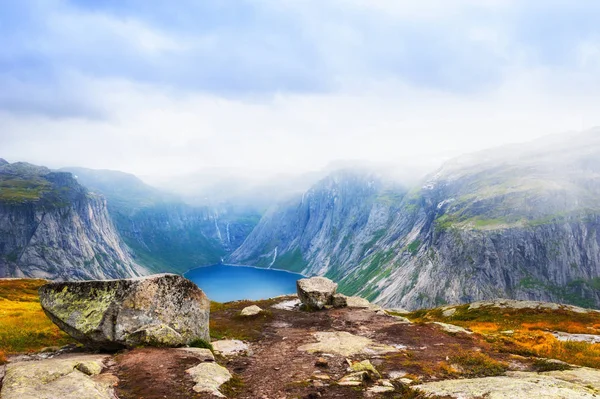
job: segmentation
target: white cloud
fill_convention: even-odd
[[[579,128],[583,116],[588,125],[600,125],[600,118],[595,111],[600,104],[596,101],[579,101],[554,90],[562,88],[562,84],[548,85],[548,78],[541,73],[535,76],[524,74],[515,77],[493,93],[463,96],[412,87],[396,82],[389,82],[385,90],[374,88],[359,95],[345,94],[281,94],[268,99],[226,99],[208,94],[190,94],[154,86],[134,84],[125,81],[88,79],[79,85],[111,114],[107,120],[59,119],[4,114],[0,117],[3,133],[0,144],[5,156],[13,161],[24,159],[55,166],[78,165],[100,168],[115,168],[142,174],[178,174],[211,167],[229,167],[271,173],[317,169],[336,159],[362,159],[403,164],[433,164],[453,155],[511,142],[521,142],[548,134]],[[2,140],[18,136],[22,140]]]

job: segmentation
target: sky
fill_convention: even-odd
[[[235,169],[252,175],[317,170],[337,160],[363,160],[404,165],[432,166],[457,155],[486,148],[600,125],[600,3],[596,0],[263,0],[180,0],[173,2],[158,0],[0,0],[0,156],[11,162],[26,161],[51,167],[72,166],[123,170],[141,175],[169,176],[203,170]]]

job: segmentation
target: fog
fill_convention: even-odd
[[[550,2],[482,1],[426,1],[421,5],[405,1],[240,2],[238,6],[184,1],[167,10],[155,1],[99,5],[92,1],[48,1],[5,4],[0,29],[0,155],[10,162],[25,161],[54,168],[73,166],[119,170],[136,174],[151,183],[178,186],[180,191],[195,180],[261,181],[317,173],[340,161],[369,162],[415,176],[431,171],[452,157],[510,143],[522,143],[561,132],[587,129],[600,124],[600,29],[596,23],[600,8],[595,2]]]

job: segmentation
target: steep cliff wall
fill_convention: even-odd
[[[79,168],[64,168],[76,175],[79,182],[94,192],[100,193],[108,199],[108,209],[121,236],[133,251],[136,261],[157,272],[184,272],[194,267],[219,263],[228,254],[241,245],[244,240],[256,225],[260,217],[254,211],[238,210],[228,206],[193,206],[185,203],[176,196],[161,191],[146,184],[134,175],[116,171]]]
[[[106,201],[101,197],[89,194],[69,173],[57,172],[23,163],[0,165],[0,277],[39,277],[51,279],[94,279],[131,277],[147,273],[146,269],[135,263],[116,230],[108,214]]]

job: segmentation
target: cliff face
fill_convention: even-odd
[[[0,277],[39,277],[51,279],[98,279],[131,277],[148,273],[145,269],[134,262],[127,248],[122,242],[108,214],[106,201],[101,197],[89,194],[69,173],[57,172],[23,163],[7,164],[0,166]]]
[[[92,191],[100,193],[108,199],[108,209],[120,234],[129,247],[133,250],[135,260],[157,272],[184,272],[194,267],[219,263],[226,255],[241,245],[246,237],[258,222],[259,216],[252,212],[239,211],[226,206],[192,206],[185,203],[176,196],[162,192],[148,185],[133,175],[116,171],[87,169],[83,168],[67,168],[78,180]]]
[[[346,175],[324,181],[304,195],[304,199],[283,205],[266,215],[244,243],[231,257],[233,261],[327,276],[339,282],[341,292],[360,295],[383,305],[415,308],[504,297],[570,303],[592,307],[600,307],[600,145],[600,132],[593,131],[583,134],[558,138],[556,142],[536,142],[531,145],[484,152],[450,162],[419,187],[406,192],[397,188],[390,190],[379,180]]]
[[[285,269],[312,275],[319,275],[338,270],[339,266],[358,262],[375,241],[383,235],[386,227],[390,222],[394,206],[403,193],[402,188],[390,188],[373,173],[350,171],[340,171],[324,179],[301,196],[285,203],[269,211],[240,247],[228,258],[229,262]]]

